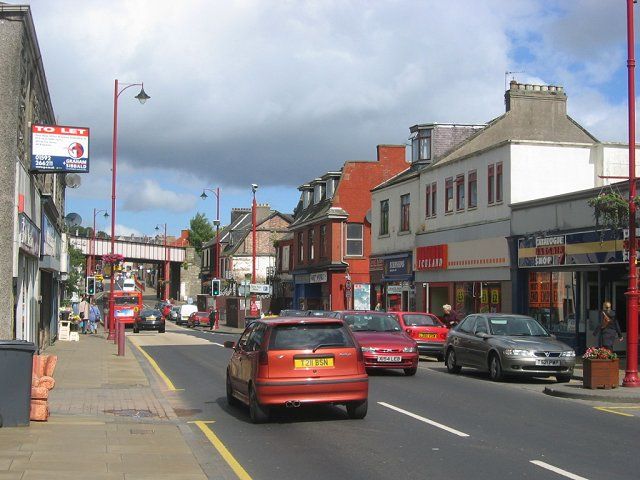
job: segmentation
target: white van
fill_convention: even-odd
[[[196,305],[190,304],[185,304],[180,306],[180,311],[178,316],[176,320],[176,324],[178,325],[182,324],[186,324],[190,315],[198,310]]]
[[[134,279],[130,278],[126,278],[123,280],[122,289],[124,291],[135,291],[136,287],[136,285]]]

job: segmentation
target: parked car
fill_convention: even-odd
[[[165,333],[165,320],[160,310],[154,309],[143,309],[135,316],[133,326],[133,333],[139,333],[140,330],[158,330],[159,333]]]
[[[302,317],[306,316],[321,317],[327,317],[332,318],[336,316],[335,312],[322,310],[304,310],[286,309],[282,309],[279,315],[281,317]]]
[[[568,382],[571,378],[575,364],[575,352],[571,347],[559,341],[552,335],[536,320],[527,316],[512,314],[499,314],[473,314],[468,316],[458,325],[449,332],[444,348],[446,367],[450,373],[459,373],[463,366],[489,372],[491,380],[499,381],[508,375],[543,377],[555,376],[558,382]]]
[[[400,324],[401,328],[411,337],[417,342],[418,350],[419,354],[436,357],[440,361],[444,360],[443,347],[449,331],[448,327],[435,315],[429,313],[411,312],[393,312],[393,314]]]
[[[418,366],[418,347],[416,341],[403,331],[394,314],[375,311],[336,311],[338,318],[343,320],[349,326],[362,349],[366,369],[402,369],[406,375],[411,376],[416,374]]]
[[[191,313],[188,319],[187,323],[187,327],[192,328],[196,326],[210,326],[209,312],[203,311],[198,311]]]
[[[169,314],[169,319],[175,322],[180,314],[180,307],[179,305],[175,305],[171,307],[171,310]]]
[[[176,325],[187,324],[189,319],[189,316],[193,313],[198,311],[197,306],[192,304],[185,304],[180,306],[179,314],[176,319]]]
[[[361,350],[350,329],[340,319],[316,318],[289,318],[259,319],[245,330],[238,342],[225,341],[225,347],[235,349],[227,367],[226,382],[227,400],[229,404],[243,403],[249,406],[251,420],[256,423],[267,421],[272,406],[285,406],[293,409],[304,405],[320,403],[345,404],[349,418],[360,419],[366,416],[368,405],[368,379]]]

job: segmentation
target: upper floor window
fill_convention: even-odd
[[[298,236],[298,261],[301,262],[304,260],[304,233],[299,231]]]
[[[495,168],[494,164],[488,164],[488,179],[487,183],[488,189],[488,204],[493,204],[495,200],[495,193],[494,189],[495,181]]]
[[[437,183],[435,182],[431,184],[431,216],[435,217],[437,213]]]
[[[314,255],[314,243],[315,229],[312,227],[308,232],[308,242],[307,246],[308,250],[308,260],[312,260],[315,258]]]
[[[302,191],[303,209],[307,209],[310,204],[312,191],[307,189],[306,189]]]
[[[281,271],[285,272],[289,271],[290,249],[290,245],[286,245],[281,247],[281,259],[280,257],[281,262],[280,263]]]
[[[431,215],[431,187],[432,186],[428,185],[425,188],[425,218],[429,218]]]
[[[496,163],[496,180],[495,178],[496,185],[495,190],[496,198],[496,202],[503,202],[503,166],[502,162]]]
[[[314,196],[313,203],[315,204],[319,203],[323,199],[325,191],[325,183],[319,183],[314,186]]]
[[[327,254],[326,242],[327,225],[323,223],[320,227],[319,249],[320,257],[321,258],[325,258]]]
[[[388,199],[380,201],[380,228],[379,235],[385,235],[389,234],[389,200]]]
[[[456,210],[464,210],[465,206],[465,194],[464,175],[458,175],[456,178]]]
[[[453,187],[453,179],[454,178],[450,177],[445,180],[445,212],[448,213],[453,211],[453,194],[454,196]]]
[[[363,237],[364,233],[363,224],[353,223],[347,223],[346,238],[346,256],[362,256],[364,252],[363,251]]]
[[[402,232],[410,230],[410,194],[405,194],[400,197],[400,231]]]
[[[425,129],[416,131],[412,138],[412,161],[429,160],[431,159],[431,129]]]
[[[477,207],[477,174],[476,170],[474,170],[469,172],[468,177],[468,207],[473,208]]]

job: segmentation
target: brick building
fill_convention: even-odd
[[[348,308],[370,309],[372,300],[369,271],[370,237],[370,219],[368,213],[371,206],[370,189],[407,168],[404,145],[378,145],[377,150],[377,161],[347,161],[340,170],[326,173],[322,176],[300,186],[301,195],[290,230],[293,234],[292,252],[293,267],[291,272],[294,284],[293,308],[337,310]]]

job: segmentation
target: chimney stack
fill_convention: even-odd
[[[566,104],[567,98],[562,86],[527,84],[522,84],[512,79],[510,83],[509,88],[505,93],[505,99],[506,111],[519,110],[539,110],[540,108],[547,109],[552,109],[554,114],[562,114],[566,115]]]

